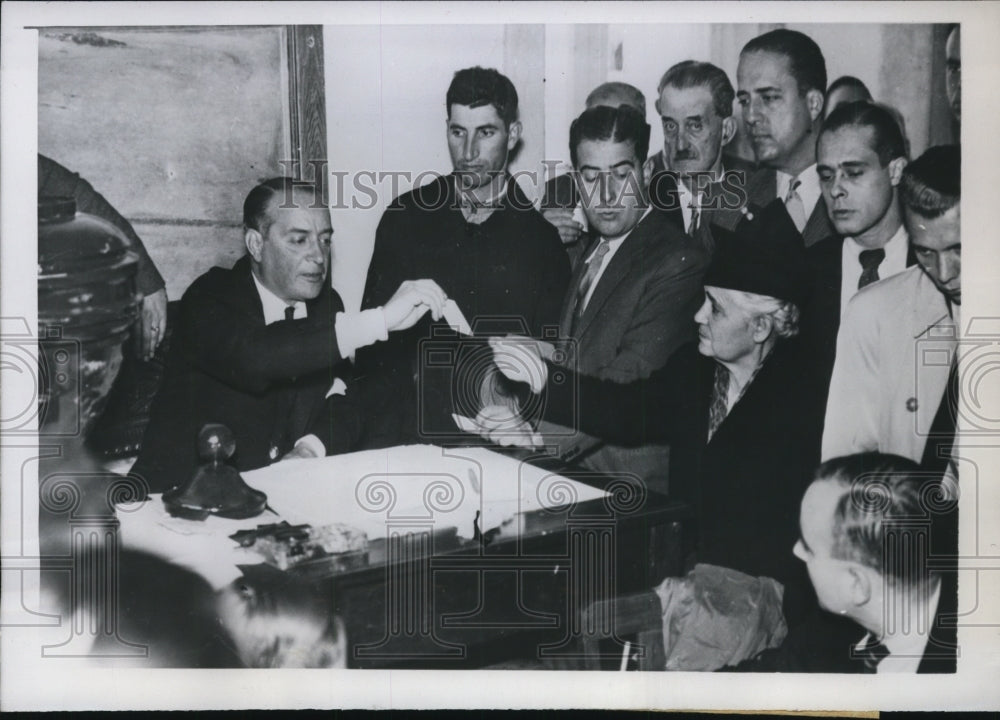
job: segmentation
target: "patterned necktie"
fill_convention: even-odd
[[[692,202],[690,206],[691,214],[686,232],[688,235],[693,237],[699,226],[700,220],[700,207],[695,199],[692,199]]]
[[[602,239],[587,264],[587,269],[581,281],[577,292],[576,303],[575,318],[581,316],[585,308],[585,302],[589,291],[596,277],[602,266],[604,258],[610,248],[607,239]]]
[[[284,320],[293,320],[295,312],[295,306],[286,306],[284,313]]]
[[[885,257],[885,251],[882,247],[877,249],[863,250],[858,257],[863,270],[858,283],[858,290],[870,284],[879,280],[878,267]]]
[[[865,673],[873,674],[877,672],[877,667],[880,662],[890,654],[889,650],[882,642],[876,641],[874,637],[870,637],[865,646],[859,650],[859,654],[863,661]]]
[[[806,225],[806,218],[804,204],[801,197],[796,190],[803,182],[796,177],[791,180],[784,202],[787,210],[797,230],[801,233]]]
[[[723,365],[716,363],[715,368],[714,382],[709,412],[708,442],[710,440],[727,415],[727,400],[730,377],[729,370]]]

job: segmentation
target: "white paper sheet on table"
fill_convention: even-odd
[[[202,522],[170,517],[158,494],[141,504],[119,507],[122,547],[153,553],[205,577],[217,589],[240,577],[237,565],[261,563],[260,555],[238,546],[229,536],[238,531],[281,521],[319,526],[342,522],[365,532],[370,540],[385,537],[388,532],[432,531],[455,527],[460,538],[473,538],[477,510],[480,514],[479,529],[484,532],[499,527],[519,513],[602,497],[606,492],[483,448],[443,448],[427,445],[397,447],[310,460],[287,461],[242,474],[248,485],[267,493],[269,505],[278,515],[267,512],[255,518],[233,521],[212,516]],[[519,528],[508,526],[502,534],[517,533]]]
[[[480,529],[484,532],[523,512],[603,497],[605,492],[483,448],[444,448],[428,445],[414,445],[362,452],[320,459],[288,461],[243,474],[248,484],[266,493],[274,510],[291,523],[327,524],[341,521],[365,531],[370,538],[384,537],[390,524],[396,528],[433,524],[436,530],[456,526],[459,537],[472,538],[476,512],[481,512]]]

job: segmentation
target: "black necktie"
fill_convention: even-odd
[[[286,306],[284,313],[284,320],[293,320],[295,312],[295,306]]]
[[[890,654],[888,649],[882,642],[874,640],[874,637],[870,637],[865,647],[859,650],[859,654],[864,664],[864,672],[872,674],[877,672],[877,666],[882,660]]]
[[[959,385],[958,386],[957,353],[953,356],[946,388],[938,409],[932,421],[920,466],[925,470],[943,475],[948,465],[955,439]]]
[[[858,283],[858,290],[870,284],[879,280],[878,267],[885,257],[885,251],[882,247],[877,249],[865,250],[860,252],[859,260],[863,270]]]

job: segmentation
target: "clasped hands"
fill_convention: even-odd
[[[555,348],[549,343],[521,336],[491,337],[489,342],[497,369],[509,380],[528,384],[533,393],[538,394],[544,389],[548,376],[548,370],[545,360],[552,358]],[[527,421],[522,418],[519,413],[506,406],[486,405],[478,414],[475,421],[479,435],[502,446],[537,447],[542,446],[542,438]]]

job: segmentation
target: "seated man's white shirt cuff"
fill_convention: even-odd
[[[335,329],[338,346],[342,357],[348,357],[352,359],[357,349],[370,345],[376,342],[386,340],[388,336],[383,308],[380,307],[352,313],[338,312],[335,319]]]
[[[326,457],[326,449],[324,444],[315,434],[308,434],[299,439],[295,444],[295,448],[301,445],[311,450],[318,457]]]

